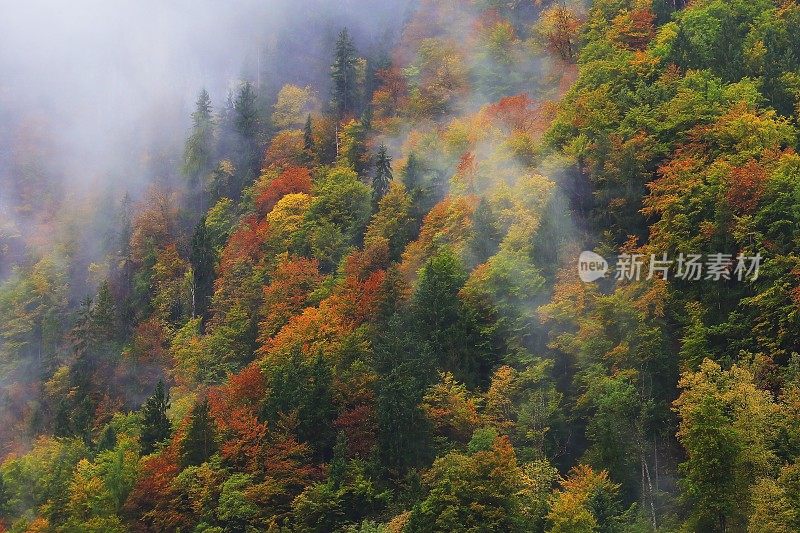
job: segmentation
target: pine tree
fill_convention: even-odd
[[[307,363],[302,361],[300,353],[296,350],[289,361],[273,369],[269,382],[270,395],[262,410],[262,416],[269,424],[277,424],[283,414],[297,412],[299,421],[296,431],[299,440],[310,444],[318,456],[328,459],[335,442],[336,435],[332,427],[332,422],[335,417],[335,408],[332,402],[331,389],[331,371],[326,360],[320,356]]]
[[[426,418],[420,407],[424,393],[435,373],[434,354],[430,351],[429,346],[417,333],[412,318],[406,313],[397,313],[385,324],[375,342],[375,365],[379,376],[375,388],[376,421],[378,430],[378,453],[383,465],[393,470],[403,472],[424,462],[430,451],[430,429]]]
[[[373,199],[375,206],[388,191],[390,183],[392,179],[391,158],[387,153],[386,145],[381,144],[378,151],[376,162],[376,172],[373,181]]]
[[[356,50],[349,35],[347,28],[341,31],[337,40],[331,74],[333,85],[332,105],[337,115],[340,119],[354,112],[357,100],[356,58]]]
[[[256,92],[251,82],[245,82],[240,88],[236,96],[233,106],[233,125],[236,137],[235,164],[237,176],[236,188],[232,193],[237,197],[244,186],[252,180],[258,173],[261,161],[261,155],[258,147],[259,143],[260,124]]]
[[[258,132],[258,123],[257,96],[252,84],[248,81],[241,85],[234,102],[234,126],[238,134],[244,139],[251,139],[255,138]]]
[[[310,113],[307,117],[304,128],[303,139],[304,148],[303,153],[304,162],[310,166],[313,164],[314,158],[314,143],[311,114]]]
[[[0,516],[6,516],[9,511],[9,503],[11,498],[2,473],[0,473]]]
[[[496,226],[495,221],[496,217],[490,204],[485,198],[481,198],[479,203],[475,210],[473,225],[473,235],[470,241],[470,247],[475,264],[480,264],[486,261],[497,252],[502,234]]]
[[[216,452],[216,437],[215,424],[210,414],[210,406],[207,396],[200,401],[196,403],[191,413],[189,425],[186,434],[180,444],[181,458],[181,463],[183,467],[202,464]]]
[[[214,271],[215,256],[212,243],[207,230],[205,217],[203,217],[198,224],[193,235],[191,245],[190,260],[193,276],[193,316],[200,316],[206,319],[213,293]]]
[[[411,152],[408,157],[404,173],[403,174],[403,182],[409,194],[413,196],[416,190],[417,190],[421,187],[422,173],[421,163],[413,152]]]
[[[376,60],[367,58],[364,76],[364,84],[362,98],[362,105],[364,109],[364,114],[369,113],[371,118],[372,111],[371,102],[375,91],[379,85],[379,81],[377,77],[377,70],[388,66],[388,61]]]
[[[348,443],[346,434],[341,430],[337,435],[335,444],[333,450],[333,455],[330,464],[329,475],[329,479],[337,488],[342,485],[345,480],[347,465],[347,457]]]
[[[118,327],[120,331],[120,337],[124,337],[132,330],[135,318],[135,310],[132,305],[131,296],[133,292],[134,264],[130,244],[133,231],[133,203],[127,191],[121,200],[116,223],[118,230],[115,246],[116,258],[110,278],[116,290],[117,296],[117,303]]]
[[[218,124],[218,138],[216,154],[215,155],[217,160],[233,160],[234,156],[234,150],[237,145],[237,137],[234,124],[235,112],[234,96],[232,91],[228,91],[226,98],[225,103],[220,110],[216,121]]]
[[[96,449],[99,451],[112,450],[117,444],[118,440],[116,431],[113,425],[109,424],[104,428],[99,437],[97,442]]]
[[[192,130],[185,147],[184,156],[183,173],[189,179],[191,190],[196,191],[200,184],[200,180],[212,169],[214,129],[211,100],[207,91],[203,89],[198,97],[195,110],[192,114]]]
[[[443,248],[438,254],[428,260],[420,272],[418,284],[412,301],[413,311],[420,336],[425,338],[432,350],[439,358],[438,364],[453,373],[457,379],[471,386],[477,385],[481,378],[488,375],[488,367],[492,363],[486,359],[486,342],[459,297],[459,292],[468,278],[466,270],[460,258],[448,248]]]
[[[417,235],[429,207],[427,191],[423,188],[423,165],[417,156],[412,151],[408,156],[403,175],[403,182],[406,188],[407,193],[411,200],[411,209],[410,214],[414,222],[414,227],[410,237],[413,238]]]
[[[116,337],[116,307],[110,291],[108,282],[104,281],[101,286],[98,293],[97,299],[92,312],[92,327],[97,338],[108,341]]]
[[[166,413],[170,406],[169,399],[169,395],[165,388],[163,380],[159,380],[153,395],[147,399],[142,409],[142,428],[140,441],[143,455],[149,454],[156,450],[157,445],[169,437],[171,432],[171,424]]]
[[[70,339],[72,342],[72,348],[75,353],[79,361],[89,350],[93,344],[93,330],[92,326],[93,318],[93,302],[92,298],[87,296],[81,301],[77,316],[76,322],[70,333]]]
[[[362,113],[360,121],[365,134],[369,134],[372,130],[373,112],[371,105],[366,105],[363,113]]]

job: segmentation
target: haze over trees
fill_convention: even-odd
[[[39,247],[7,229],[0,209],[0,259],[26,256],[0,268],[0,422],[0,531],[295,531],[788,532],[800,530],[800,232],[800,198],[797,118],[800,107],[800,4],[765,0],[598,0],[590,3],[421,0],[403,19],[401,32],[377,46],[338,26],[330,35],[323,75],[306,75],[302,58],[284,57],[298,75],[284,80],[242,80],[219,102],[199,86],[180,160],[169,163],[181,186],[156,183],[138,200],[116,200],[107,256],[87,267],[68,238],[55,247]],[[759,276],[722,275],[691,280],[657,276],[584,283],[576,276],[576,257],[584,248],[604,255],[725,254],[763,257]],[[14,196],[1,199],[20,215],[43,221],[59,197],[33,162],[48,160],[36,144],[15,144]]]

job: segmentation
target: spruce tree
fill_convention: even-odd
[[[337,434],[336,441],[333,450],[333,455],[330,462],[329,477],[330,482],[337,488],[341,486],[345,480],[347,468],[347,460],[348,442],[346,434],[340,430]]]
[[[237,144],[237,136],[234,124],[235,115],[234,106],[235,108],[233,91],[228,91],[224,105],[220,110],[216,121],[218,124],[218,137],[216,155],[216,159],[233,161],[234,157],[234,151]],[[222,195],[229,194],[227,190],[221,191]]]
[[[7,487],[2,473],[0,473],[0,516],[6,516],[9,511],[11,496]]]
[[[423,167],[421,161],[412,151],[408,156],[403,175],[403,182],[406,188],[407,193],[411,201],[411,209],[410,214],[413,220],[413,228],[410,235],[411,240],[417,236],[429,207],[426,192],[423,186]]]
[[[417,333],[413,318],[408,313],[396,313],[384,327],[375,342],[375,366],[378,376],[375,388],[375,396],[378,454],[382,464],[390,470],[402,473],[425,462],[429,457],[431,448],[429,423],[420,407],[425,391],[431,383],[431,377],[436,375],[435,357],[428,345]]]
[[[113,426],[109,424],[104,428],[99,437],[97,442],[96,449],[99,451],[112,450],[117,444],[118,440],[116,431]]]
[[[167,439],[171,433],[171,424],[166,413],[170,406],[169,399],[169,395],[165,388],[163,380],[159,380],[153,395],[147,399],[142,409],[142,428],[140,441],[143,455],[149,454],[156,450],[157,445]]]
[[[193,275],[193,316],[207,317],[213,293],[214,271],[214,264],[215,256],[211,240],[206,227],[206,220],[203,216],[196,228],[191,243],[190,261]]]
[[[409,194],[413,196],[417,190],[421,187],[422,171],[421,164],[413,151],[408,156],[404,174],[403,172],[403,182]]]
[[[196,191],[200,184],[200,180],[212,169],[214,129],[211,100],[207,91],[203,89],[198,97],[195,110],[192,114],[192,130],[185,147],[184,156],[183,173],[189,180],[191,190]]]
[[[387,153],[386,145],[381,144],[378,151],[376,161],[376,171],[373,180],[373,200],[376,207],[381,198],[387,193],[392,179],[391,158]]]
[[[211,417],[208,398],[204,397],[201,401],[196,403],[191,413],[189,425],[186,434],[180,444],[181,458],[181,463],[183,467],[202,464],[216,452],[216,434],[214,421]]]
[[[256,92],[251,82],[245,82],[240,88],[235,98],[233,110],[233,124],[236,140],[235,159],[236,175],[237,179],[232,194],[237,197],[246,184],[255,178],[259,170],[261,159],[259,148],[259,142],[260,124]]]
[[[101,284],[92,313],[92,327],[96,338],[107,341],[114,339],[116,335],[116,307],[107,280]]]
[[[337,116],[341,118],[354,113],[357,100],[356,58],[356,50],[349,35],[347,28],[340,32],[335,49],[334,61],[331,70],[331,76],[333,84],[332,104]]]
[[[313,135],[311,115],[309,114],[307,117],[304,128],[303,139],[304,148],[303,153],[304,162],[310,166],[313,164],[314,158],[314,140]]]
[[[241,85],[234,102],[234,125],[236,132],[240,135],[242,139],[255,139],[258,133],[258,126],[259,122],[258,118],[257,99],[256,93],[252,84],[248,81]]]
[[[480,264],[486,261],[498,251],[499,244],[502,239],[502,234],[495,224],[496,216],[490,204],[485,198],[481,198],[474,212],[473,233],[469,243],[475,264]]]

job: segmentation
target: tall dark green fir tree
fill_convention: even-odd
[[[376,208],[378,203],[388,191],[392,179],[391,158],[388,154],[386,146],[382,143],[378,150],[376,161],[376,168],[374,177],[372,181],[373,187],[373,201]]]
[[[192,288],[192,310],[193,316],[199,316],[206,319],[213,294],[214,270],[215,255],[211,240],[207,230],[205,217],[203,217],[196,227],[191,243],[190,261],[193,275]]]
[[[143,455],[149,454],[156,450],[158,444],[169,438],[171,431],[171,424],[167,416],[167,411],[170,405],[169,400],[169,393],[165,389],[163,380],[159,380],[153,395],[147,399],[142,409],[142,428],[140,441]]]
[[[331,69],[331,76],[333,84],[332,95],[332,106],[339,119],[355,114],[358,97],[356,67],[357,58],[355,47],[346,28],[340,32],[336,43],[334,59]]]
[[[94,331],[94,336],[99,340],[106,341],[110,341],[117,337],[116,325],[117,321],[116,319],[117,315],[116,306],[107,281],[101,284],[92,313],[92,327]]]
[[[305,163],[310,166],[314,163],[314,143],[311,114],[308,114],[306,120],[303,133],[303,158]]]
[[[216,434],[215,425],[210,413],[210,406],[207,396],[196,403],[191,412],[189,425],[186,434],[180,444],[181,463],[183,467],[202,464],[216,452]]]
[[[214,147],[214,125],[211,100],[207,91],[203,89],[198,97],[195,110],[192,114],[192,130],[186,142],[184,153],[183,172],[189,181],[190,189],[196,193],[201,186],[201,179],[209,173],[213,165]]]
[[[234,151],[235,157],[236,177],[235,190],[231,193],[237,197],[246,185],[255,178],[259,171],[261,156],[259,148],[260,121],[256,91],[252,83],[248,81],[242,84],[238,91],[233,104],[233,125],[236,136],[236,147]]]

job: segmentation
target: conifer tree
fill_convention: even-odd
[[[191,190],[195,191],[200,185],[200,180],[212,169],[214,129],[211,100],[207,91],[203,89],[198,97],[195,110],[192,114],[192,131],[186,142],[184,154],[183,173],[189,180]]]
[[[346,27],[340,32],[335,49],[334,61],[331,70],[331,76],[333,83],[332,103],[335,112],[339,118],[352,114],[355,110],[357,98],[356,58],[356,51]]]
[[[414,222],[414,228],[411,237],[415,237],[421,226],[425,215],[430,207],[427,192],[423,185],[423,175],[424,171],[422,163],[413,151],[408,156],[403,175],[403,181],[407,192],[411,200],[411,210],[410,214]]]
[[[8,490],[2,473],[0,473],[0,516],[4,516],[8,513],[9,509],[9,501],[11,497]]]
[[[304,162],[310,166],[314,160],[314,144],[311,115],[309,113],[306,120],[303,134]]]
[[[196,403],[191,413],[189,425],[186,434],[180,444],[181,462],[183,467],[202,464],[216,452],[216,437],[215,424],[210,414],[210,406],[207,396]]]
[[[170,406],[169,399],[169,395],[165,388],[163,380],[159,380],[153,395],[147,399],[142,409],[141,451],[144,456],[155,451],[157,445],[169,437],[171,432],[171,424],[166,413]]]
[[[103,340],[110,340],[116,337],[115,327],[116,323],[116,307],[107,280],[101,284],[94,308],[92,312],[92,327],[97,338]]]
[[[373,198],[375,207],[380,200],[388,192],[390,183],[392,179],[391,158],[387,153],[386,145],[381,144],[378,151],[376,162],[376,172],[373,181]]]
[[[347,452],[348,444],[346,434],[340,430],[337,435],[335,444],[333,450],[333,455],[330,463],[329,480],[337,487],[341,486],[345,479],[347,464]]]
[[[413,196],[416,190],[421,187],[422,171],[420,162],[414,153],[415,152],[411,152],[408,157],[404,173],[403,174],[403,182],[409,194]]]
[[[248,80],[240,88],[233,103],[233,126],[236,138],[235,163],[237,178],[232,194],[237,197],[244,186],[252,180],[258,173],[261,160],[261,155],[259,149],[259,142],[260,124],[256,90]]]
[[[475,210],[473,225],[474,231],[470,241],[470,247],[476,264],[483,263],[497,252],[502,235],[498,228],[494,225],[496,216],[491,205],[485,198],[482,197]]]
[[[212,243],[207,230],[204,216],[198,224],[192,237],[190,259],[193,275],[193,316],[200,316],[205,318],[208,312],[213,293],[214,271],[214,263],[215,257]]]

